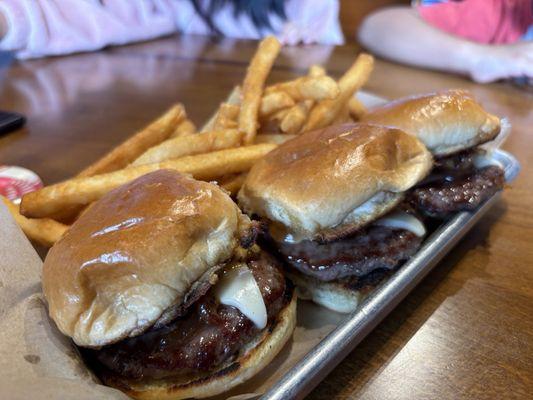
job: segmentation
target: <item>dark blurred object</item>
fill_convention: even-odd
[[[0,95],[3,95],[3,85],[5,74],[5,72],[10,64],[11,64],[14,58],[13,53],[11,52],[4,51],[0,51]]]
[[[232,5],[234,10],[234,15],[236,19],[241,15],[249,17],[259,32],[266,30],[267,32],[271,30],[270,15],[272,14],[276,15],[286,21],[285,6],[286,0],[256,0],[252,1],[246,0],[213,0],[206,2],[199,0],[191,0],[194,8],[197,13],[207,25],[213,34],[217,36],[222,36],[222,33],[215,24],[213,20],[213,15],[225,6]]]
[[[24,116],[20,114],[11,112],[0,111],[0,134],[8,133],[19,128],[23,126],[26,120]]]
[[[14,53],[9,51],[0,51],[0,68],[4,68],[10,65],[14,59]]]

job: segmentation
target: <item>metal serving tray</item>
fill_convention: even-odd
[[[299,399],[304,397],[347,355],[379,324],[433,268],[493,205],[500,199],[500,191],[490,198],[474,212],[463,212],[459,213],[436,229],[424,242],[419,251],[397,271],[370,294],[353,314],[349,315],[330,333],[311,350],[260,398],[272,400]],[[515,179],[521,169],[519,163],[511,154],[496,148],[490,156],[504,167],[506,183]],[[365,93],[360,99],[370,106],[382,103],[383,99]]]

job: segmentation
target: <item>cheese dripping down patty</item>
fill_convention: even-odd
[[[389,214],[373,222],[377,225],[406,230],[411,232],[420,238],[426,234],[426,230],[423,224],[419,219],[409,213],[397,211]]]
[[[244,315],[254,323],[258,329],[265,329],[267,322],[267,310],[259,287],[250,269],[244,264],[238,264],[225,272],[216,286],[216,298],[222,304],[235,307]]]

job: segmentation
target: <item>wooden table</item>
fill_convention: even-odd
[[[533,93],[505,84],[478,85],[459,77],[409,68],[379,60],[366,90],[390,98],[447,88],[465,88],[471,90],[491,112],[508,117],[513,125],[513,133],[504,147],[518,157],[523,167],[521,175],[504,193],[503,199],[401,304],[335,370],[311,395],[312,399],[348,398],[383,399],[531,398],[533,391],[533,140]],[[70,177],[159,114],[173,102],[182,101],[194,121],[202,123],[234,85],[242,80],[248,60],[256,47],[254,42],[225,40],[216,44],[203,37],[172,37],[156,41],[112,49],[105,52],[17,63],[0,69],[4,77],[0,108],[20,111],[29,117],[25,128],[0,138],[0,163],[23,166],[36,171],[48,184]],[[289,79],[313,63],[324,61],[331,74],[338,75],[350,65],[359,49],[348,47],[285,48],[271,76],[272,80]]]

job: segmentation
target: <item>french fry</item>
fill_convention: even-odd
[[[267,94],[262,98],[259,112],[259,116],[262,118],[268,117],[270,115],[278,111],[295,105],[294,100],[285,92],[281,91],[271,92],[272,93]]]
[[[297,135],[287,134],[257,134],[255,140],[255,144],[264,143],[281,144],[293,138],[297,137]]]
[[[227,103],[222,103],[220,106],[213,124],[213,129],[214,131],[226,129],[237,129],[237,121],[240,109],[238,105]]]
[[[309,69],[308,75],[311,77],[317,77],[324,76],[326,75],[326,71],[322,66],[316,65],[312,65]]]
[[[243,173],[232,175],[224,179],[220,179],[219,185],[233,196],[237,194],[245,180],[248,173],[244,172]]]
[[[309,99],[316,100],[333,99],[339,95],[339,89],[338,85],[333,78],[323,75],[325,76],[309,76],[301,77],[291,81],[275,84],[269,87],[265,91],[267,95],[281,91],[286,93],[297,102]]]
[[[160,162],[185,156],[205,153],[239,146],[243,137],[243,133],[236,130],[224,130],[185,136],[167,140],[156,146],[149,149],[131,164],[131,166],[136,166]]]
[[[240,106],[241,102],[242,92],[240,86],[235,86],[227,98],[224,103]],[[218,109],[202,127],[199,132],[204,132],[213,131],[214,123],[218,115]]]
[[[237,122],[234,120],[224,117],[219,116],[219,117],[213,127],[213,130],[226,130],[230,129],[237,130],[238,126]]]
[[[336,117],[332,123],[333,124],[341,124],[353,122],[350,115],[348,106],[346,105],[347,106],[343,107],[339,114]]]
[[[269,116],[266,120],[261,121],[261,130],[260,134],[270,133],[274,133],[276,134],[281,132],[280,127],[281,121],[283,120],[290,110],[290,108],[286,108],[278,111]]]
[[[272,36],[268,36],[260,42],[258,49],[251,61],[249,66],[243,83],[242,94],[242,102],[238,122],[239,130],[245,133],[244,144],[252,144],[257,131],[259,110],[265,82],[276,58],[279,53],[281,45],[277,39]]]
[[[269,117],[270,120],[272,120],[280,122],[283,120],[290,111],[290,108],[285,108],[287,109],[283,109],[276,112]]]
[[[196,127],[192,121],[187,118],[178,124],[175,130],[170,136],[170,138],[180,137],[190,135],[196,133]]]
[[[307,109],[304,105],[300,103],[290,108],[286,115],[283,118],[280,123],[280,130],[285,133],[290,134],[297,134],[301,129],[306,121],[308,113]]]
[[[355,92],[365,84],[369,77],[373,67],[374,58],[370,55],[362,53],[357,58],[353,65],[350,68],[340,79],[338,83],[340,94],[334,99],[329,99],[323,100],[314,106],[305,125],[303,130],[306,131],[327,126],[332,123],[346,105]]]
[[[143,175],[161,169],[172,169],[188,174],[199,180],[213,180],[220,176],[247,171],[255,162],[277,146],[273,144],[258,144],[236,148],[223,150],[210,153],[183,157],[178,159],[128,168],[105,174],[88,177],[75,178],[67,181],[46,187],[38,191],[27,194],[23,197],[21,205],[21,213],[28,217],[45,217],[52,214],[65,207],[88,204],[97,200],[111,190]]]
[[[46,218],[40,219],[29,219],[20,214],[19,210],[19,206],[13,203],[5,197],[1,196],[0,197],[17,223],[28,238],[46,247],[50,247],[62,237],[69,227],[54,220]]]
[[[84,210],[85,206],[78,206],[74,207],[64,208],[55,213],[47,217],[59,222],[67,225],[71,225],[79,216]]]
[[[239,113],[240,109],[239,105],[235,104],[227,103],[222,103],[219,110],[219,113],[223,116],[229,119],[233,120],[237,120]]]
[[[357,121],[361,119],[361,117],[367,113],[367,109],[364,105],[357,97],[353,96],[349,101],[348,104],[348,108],[350,117],[355,121]]]
[[[81,178],[113,171],[118,170],[125,167],[147,150],[149,148],[160,143],[171,135],[175,131],[176,127],[186,116],[184,108],[182,104],[176,104],[167,111],[159,118],[115,148],[95,163],[82,171],[77,175]]]

